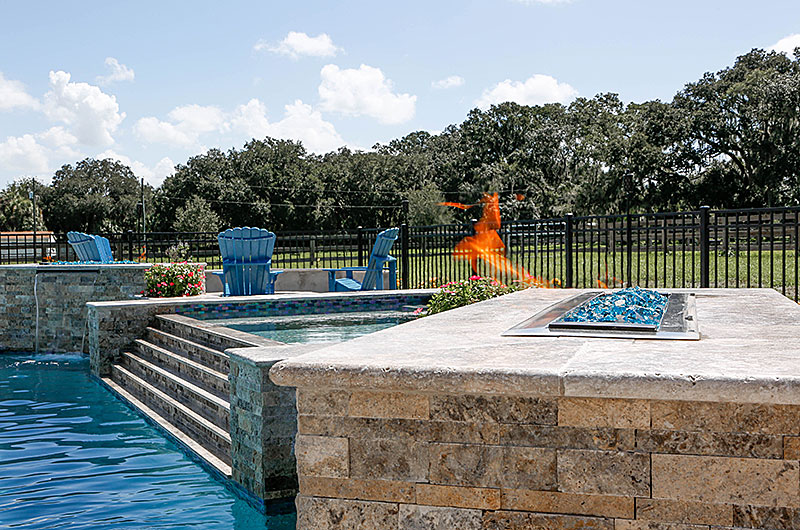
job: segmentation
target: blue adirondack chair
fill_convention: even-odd
[[[364,291],[384,288],[383,279],[383,267],[388,264],[390,289],[397,289],[396,274],[396,259],[388,254],[393,244],[398,237],[399,228],[390,228],[378,234],[366,267],[347,267],[335,269],[325,269],[328,273],[329,291]],[[354,280],[353,271],[365,271],[361,284]],[[336,278],[336,272],[345,272],[345,278]]]
[[[101,236],[72,231],[67,233],[68,241],[72,247],[79,261],[110,263],[114,261],[113,255],[107,238]]]
[[[271,260],[276,238],[275,234],[267,230],[257,228],[241,227],[226,230],[218,235],[218,241],[223,261],[223,281],[225,294],[234,296],[264,294],[273,294],[275,281],[282,270],[271,270]]]

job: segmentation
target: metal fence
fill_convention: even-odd
[[[497,233],[503,245],[502,253],[518,274],[528,274],[556,287],[584,287],[638,285],[645,287],[771,287],[798,302],[800,207],[713,211],[704,207],[697,211],[597,216],[566,216],[562,218],[504,222]],[[404,226],[392,253],[398,257],[399,284],[404,288],[441,285],[447,281],[465,279],[475,273],[467,255],[454,253],[457,243],[474,234],[472,223],[429,226]],[[278,233],[272,264],[278,268],[319,268],[366,265],[378,229],[357,228],[351,230]],[[169,250],[183,243],[186,256],[193,260],[207,262],[211,268],[221,268],[221,261],[215,233],[129,233],[103,234],[109,239],[115,259],[166,263],[175,257]],[[44,260],[73,261],[75,257],[63,234],[55,234],[47,240],[16,234],[0,235],[0,263],[30,263]],[[507,270],[497,270],[478,259],[478,274],[492,275],[505,282],[513,281],[516,276]]]

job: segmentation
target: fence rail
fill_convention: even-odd
[[[594,216],[568,216],[552,219],[505,221],[497,232],[508,266],[499,270],[480,260],[475,263],[479,274],[490,275],[508,283],[520,274],[533,275],[557,287],[584,287],[637,285],[647,287],[771,287],[800,302],[798,277],[800,253],[800,207],[767,208],[738,210],[712,210],[706,207],[696,211]],[[472,223],[429,226],[402,226],[400,239],[393,249],[399,260],[400,285],[404,288],[439,285],[447,281],[464,279],[476,273],[467,255],[453,252],[457,244],[474,233]],[[365,265],[379,229],[358,228],[353,230],[278,232],[272,265],[279,268],[315,268]],[[129,233],[103,234],[109,239],[115,259],[166,262],[174,257],[170,249],[182,243],[189,258],[207,262],[212,269],[222,267],[215,233]],[[63,233],[34,238],[24,234],[0,234],[0,264],[76,260]]]

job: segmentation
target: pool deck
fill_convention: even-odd
[[[369,387],[397,390],[474,392],[485,393],[694,400],[800,404],[800,306],[771,289],[663,289],[662,292],[696,292],[701,341],[675,341],[556,337],[504,337],[499,334],[566,296],[580,291],[533,289],[438,314],[278,364],[272,371],[273,381],[294,386]]]

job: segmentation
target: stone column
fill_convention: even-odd
[[[230,357],[230,423],[232,470],[233,479],[253,494],[267,502],[293,499],[298,491],[296,464],[294,448],[297,429],[297,414],[294,387],[278,387],[269,378],[269,372],[273,365],[279,361],[317,349],[318,345],[306,345],[272,347],[236,348],[225,350]]]

